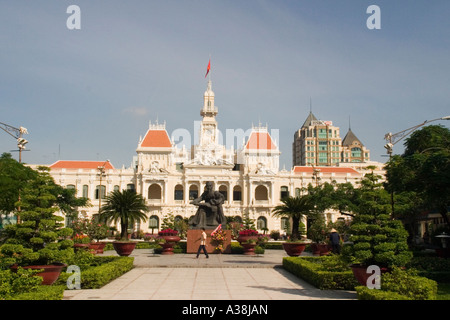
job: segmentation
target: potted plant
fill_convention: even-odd
[[[275,207],[272,212],[274,216],[281,217],[289,217],[292,221],[292,230],[290,239],[282,244],[284,249],[289,256],[297,256],[301,255],[310,240],[300,238],[299,228],[301,219],[305,216],[313,214],[315,207],[312,198],[308,194],[295,197],[291,197],[291,196],[281,199],[282,204]]]
[[[91,240],[88,235],[84,234],[75,234],[72,239],[74,243],[74,245],[73,245],[75,250],[84,249],[88,249],[90,244]]]
[[[160,246],[161,245],[163,249],[162,254],[165,255],[170,255],[174,254],[173,251],[173,247],[176,243],[180,241],[181,239],[178,235],[178,231],[175,230],[170,228],[168,228],[161,230],[158,234],[160,239],[164,240],[160,242]]]
[[[248,242],[250,240],[255,240],[255,244],[258,237],[258,231],[253,229],[246,229],[239,231],[239,235],[237,239],[237,240],[242,246],[242,243]]]
[[[390,199],[390,194],[377,182],[379,177],[368,173],[362,181],[362,185],[358,192],[360,193],[358,198],[357,209],[349,228],[349,243],[344,245],[342,251],[342,257],[349,263],[356,278],[361,285],[367,285],[367,279],[370,275],[366,271],[369,266],[374,265],[378,266],[382,272],[388,272],[393,266],[404,267],[411,259],[413,254],[409,250],[407,242],[408,233],[405,229],[401,221],[392,219],[390,214],[392,206]]]
[[[101,242],[100,240],[107,238],[108,234],[108,227],[106,224],[100,223],[94,216],[89,223],[87,230],[87,232],[90,238],[96,241],[92,241],[89,246],[89,249],[93,250],[95,253],[99,254],[103,253],[104,247],[106,246],[106,242]]]
[[[59,210],[59,196],[62,192],[62,188],[54,183],[46,167],[39,167],[36,176],[22,191],[20,200],[17,204],[20,208],[20,223],[6,226],[4,230],[4,242],[0,249],[1,266],[11,266],[12,271],[21,268],[44,270],[37,275],[44,277],[42,284],[49,285],[55,281],[66,264],[74,256],[73,241],[68,238],[74,233],[72,229],[63,227],[64,218],[56,215],[55,212]]]
[[[146,212],[149,210],[145,203],[145,199],[139,194],[138,194],[133,190],[115,190],[106,197],[106,204],[100,209],[100,221],[104,221],[108,223],[112,222],[116,224],[120,222],[121,229],[120,240],[114,241],[113,246],[118,255],[123,256],[129,256],[135,248],[136,242],[128,240],[128,230],[129,226],[133,226],[138,222],[147,220]]]
[[[330,251],[330,246],[328,242],[328,235],[330,231],[325,222],[325,218],[324,218],[323,214],[319,214],[314,218],[312,222],[308,228],[307,232],[308,240],[309,238],[312,242],[310,246],[314,255],[320,255],[320,256],[328,254]]]
[[[257,239],[250,238],[246,241],[240,242],[240,244],[243,248],[244,250],[243,254],[246,255],[255,255],[255,248],[257,244]]]
[[[225,231],[221,228],[220,229],[216,231],[211,234],[211,238],[213,242],[215,245],[215,251],[221,253],[225,250],[224,246],[224,242],[227,240]]]

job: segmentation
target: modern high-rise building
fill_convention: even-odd
[[[342,141],[340,135],[340,128],[333,125],[332,121],[326,121],[317,119],[311,111],[301,128],[295,132],[292,150],[293,162],[293,166],[336,166],[340,163],[351,162],[365,162],[370,161],[369,152],[350,129]]]

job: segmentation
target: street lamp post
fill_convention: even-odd
[[[28,134],[28,132],[26,128],[22,127],[17,128],[4,123],[0,123],[0,128],[16,139],[19,153],[19,163],[23,162],[22,161],[22,151],[26,149],[25,145],[29,142],[25,139],[23,137],[24,134]],[[20,222],[20,213],[21,209],[19,205],[18,209],[17,220],[17,224],[21,223]],[[18,198],[19,202],[21,200],[20,195],[20,189]]]
[[[106,177],[106,173],[105,175],[106,170],[105,169],[105,164],[110,161],[108,160],[107,160],[101,165],[103,166],[98,166],[98,168],[99,174],[98,172],[99,180],[99,188],[98,192],[99,206],[98,212],[100,213],[101,208],[102,192],[102,177]]]
[[[431,120],[427,120],[422,123],[394,134],[390,133],[385,134],[385,139],[388,143],[384,146],[387,150],[387,152],[391,160],[394,145],[406,137],[414,131],[428,123],[441,120],[450,120],[450,116],[446,116],[444,117],[438,118]]]

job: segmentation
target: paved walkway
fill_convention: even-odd
[[[176,254],[171,256],[154,254],[148,249],[135,249],[131,256],[135,258],[134,263],[135,268],[101,288],[97,289],[66,290],[64,294],[64,300],[214,300],[322,300],[356,299],[356,292],[336,290],[320,290],[284,270],[281,265],[282,259],[287,254],[282,250],[266,250],[263,255],[251,256],[226,254],[222,255],[213,254],[208,260],[203,254],[197,260],[194,254]],[[116,255],[115,251],[107,251],[103,255]]]

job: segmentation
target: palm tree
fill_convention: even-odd
[[[150,209],[145,205],[145,200],[142,195],[138,194],[133,190],[122,190],[124,191],[115,190],[106,197],[106,205],[103,206],[100,211],[100,219],[108,223],[112,222],[116,223],[120,220],[121,230],[121,240],[128,240],[128,229],[129,225],[133,226],[136,222],[145,221],[147,220],[146,212]]]
[[[280,199],[283,204],[275,207],[272,211],[273,215],[281,217],[287,217],[292,219],[292,231],[291,238],[294,242],[299,239],[299,226],[301,218],[306,215],[310,215],[314,213],[315,207],[313,199],[310,195],[301,195],[303,196],[293,197],[291,196]]]

